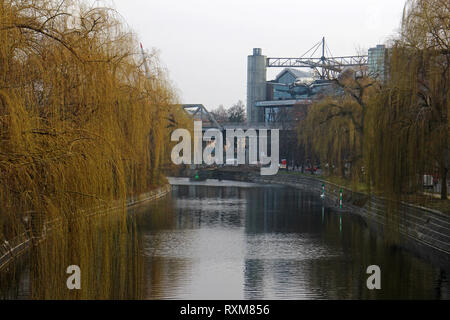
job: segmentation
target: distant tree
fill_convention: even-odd
[[[370,97],[379,90],[380,84],[374,79],[368,77],[366,67],[359,70],[347,70],[337,79],[333,80],[334,87],[336,92],[341,90],[342,94],[331,95],[315,102],[311,107],[305,120],[299,124],[300,143],[306,146],[308,153],[311,157],[318,156],[323,163],[328,163],[339,169],[341,177],[345,178],[345,166],[350,164],[352,177],[357,179],[363,165],[363,153],[366,118]]]
[[[228,115],[227,111],[224,107],[223,105],[219,105],[219,107],[211,111],[210,113],[213,115],[217,122],[222,123],[224,123],[228,121]]]
[[[228,121],[231,122],[236,123],[240,123],[245,122],[246,118],[245,110],[245,106],[241,100],[238,101],[238,102],[231,107],[228,111]]]

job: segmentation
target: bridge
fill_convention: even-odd
[[[213,114],[209,112],[203,104],[183,104],[182,106],[185,111],[194,118],[194,120],[202,122],[202,130],[206,131],[209,129],[217,129],[221,131],[221,132],[225,132],[226,130],[241,129],[245,131],[249,129],[261,130],[262,129],[271,130],[275,129],[284,130],[291,130],[295,127],[287,123],[255,123],[251,124],[245,123],[219,123],[215,118]]]
[[[184,110],[194,118],[194,120],[198,121],[202,121],[202,125],[206,123],[207,125],[203,125],[204,130],[207,130],[213,128],[223,131],[224,129],[221,124],[218,123],[213,115],[201,104],[183,104],[182,106]]]
[[[337,78],[340,73],[347,67],[368,67],[368,55],[361,55],[333,57],[331,51],[326,44],[324,36],[321,41],[316,44],[299,58],[267,58],[266,65],[269,68],[285,68],[289,67],[298,68],[310,68],[315,70],[321,80],[331,80]],[[321,57],[313,57],[320,48],[321,50]]]

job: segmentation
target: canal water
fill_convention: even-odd
[[[446,272],[399,249],[386,245],[382,239],[369,231],[362,221],[353,215],[335,213],[324,209],[319,195],[276,185],[261,185],[233,182],[208,181],[192,184],[186,179],[171,179],[175,187],[167,209],[156,213],[148,212],[148,220],[143,231],[148,283],[146,298],[155,299],[373,299],[448,299],[449,285]],[[378,265],[381,270],[381,291],[371,291],[367,289],[367,268],[371,265]]]
[[[83,298],[172,299],[387,299],[449,299],[448,271],[435,266],[385,242],[381,237],[371,232],[356,215],[334,213],[324,208],[319,195],[283,186],[211,180],[193,183],[183,178],[170,178],[174,187],[171,196],[128,211],[128,236],[121,239],[134,244],[122,247],[116,255],[111,254],[98,264],[103,271],[108,264],[108,291],[101,296],[96,295],[95,286],[103,288],[101,283],[84,282],[87,292]],[[0,291],[2,298],[43,298],[60,298],[47,289],[32,293],[32,287],[56,282],[41,277],[52,277],[52,273],[30,277],[33,262],[29,260],[14,272],[15,276]],[[381,270],[381,290],[368,290],[366,267],[377,264]],[[96,250],[96,257],[105,250]]]

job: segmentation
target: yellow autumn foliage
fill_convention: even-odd
[[[128,196],[146,192],[166,181],[160,170],[170,161],[169,136],[172,127],[187,120],[178,102],[176,93],[154,54],[148,59],[150,74],[146,76],[138,43],[133,34],[124,25],[114,10],[90,5],[85,1],[21,0],[0,0],[0,239],[14,237],[28,227],[22,222],[29,212],[41,214],[48,220],[86,213],[90,208],[107,207],[124,201]]]

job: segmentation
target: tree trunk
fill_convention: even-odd
[[[340,168],[340,174],[343,179],[347,178],[346,177],[345,172],[345,164],[341,164],[339,170]]]
[[[443,200],[447,200],[448,196],[447,183],[447,176],[448,170],[442,163],[441,168],[441,199]]]

